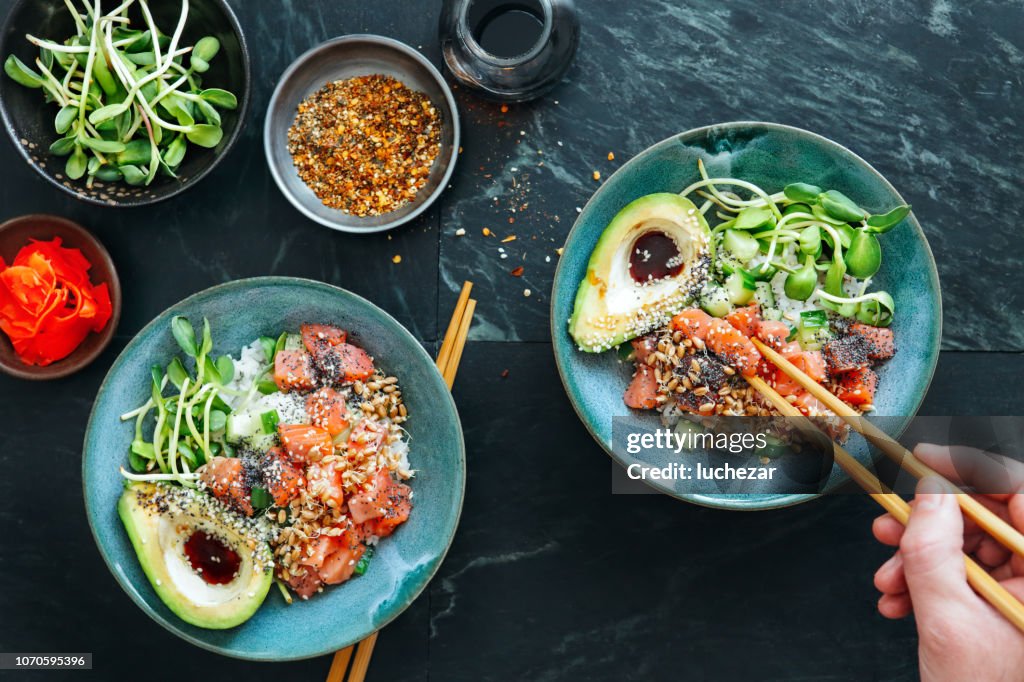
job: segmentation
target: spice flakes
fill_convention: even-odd
[[[440,148],[441,121],[439,113],[426,95],[412,90],[391,76],[370,75],[331,82],[301,102],[288,135],[288,148],[300,177],[325,205],[360,217],[378,215],[394,211],[413,199],[426,182]]]

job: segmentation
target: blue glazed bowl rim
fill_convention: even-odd
[[[863,158],[846,147],[822,135],[794,126],[766,121],[733,121],[696,127],[668,137],[644,149],[611,174],[606,181],[589,199],[566,237],[564,244],[568,245],[584,228],[584,218],[595,199],[618,175],[643,162],[650,156],[670,145],[733,129],[748,130],[757,129],[774,132],[783,131],[818,141],[855,161],[870,172],[880,183],[903,202],[907,203],[896,189],[882,174]],[[915,405],[896,430],[894,437],[898,437],[905,429],[922,404],[934,377],[940,348],[942,324],[942,306],[941,291],[935,259],[926,236],[915,214],[911,212],[907,219],[924,249],[928,264],[928,287],[935,299],[937,314],[933,319],[928,335],[930,367]],[[664,494],[704,507],[737,511],[763,511],[793,506],[819,498],[822,494],[789,494],[767,499],[744,496],[717,496],[693,493],[671,494],[655,487],[644,480],[645,484]],[[591,436],[614,462],[621,464],[584,414],[579,402],[570,388],[561,356],[558,335],[567,333],[562,320],[557,319],[556,312],[557,295],[566,276],[561,258],[556,268],[552,289],[550,308],[550,330],[556,367],[565,392],[577,416]]]
[[[340,287],[307,278],[275,276],[262,276],[235,280],[210,287],[192,294],[162,311],[141,329],[123,349],[108,371],[99,389],[88,419],[83,441],[82,456],[82,485],[86,516],[93,538],[106,565],[120,587],[142,611],[169,632],[203,649],[232,658],[244,660],[284,662],[312,658],[328,654],[360,641],[372,632],[367,632],[352,641],[328,644],[315,651],[289,656],[267,655],[255,652],[250,655],[220,647],[183,631],[176,622],[162,616],[125,584],[103,542],[93,521],[94,510],[86,484],[87,446],[95,425],[94,418],[100,399],[112,378],[128,360],[142,336],[152,331],[157,324],[176,309],[207,297],[255,286],[297,285],[314,287],[342,293],[374,309],[401,335],[424,361],[436,368],[434,361],[411,333],[391,315],[365,298]],[[433,566],[403,600],[397,601],[375,631],[380,631],[410,606],[423,592],[436,574],[450,549],[461,518],[465,495],[466,473],[466,454],[464,438],[456,405],[438,370],[434,378],[447,397],[446,407],[450,409],[458,429],[458,474],[459,482],[457,498],[453,500],[454,521],[444,541],[444,546]]]

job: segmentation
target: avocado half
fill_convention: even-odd
[[[569,321],[569,332],[580,349],[587,352],[601,352],[667,324],[671,317],[692,302],[706,281],[710,263],[709,252],[710,230],[702,214],[690,200],[676,194],[658,193],[644,196],[625,206],[606,227],[591,255],[586,274],[577,291],[573,313]],[[651,253],[647,246],[657,247],[657,253]],[[652,258],[663,261],[652,264],[647,262]]]
[[[144,571],[159,597],[181,619],[195,626],[210,629],[225,629],[237,626],[250,618],[262,604],[273,581],[272,560],[269,547],[264,540],[255,540],[247,530],[251,522],[227,511],[217,502],[203,493],[185,488],[134,482],[126,486],[118,504],[118,512]],[[185,551],[185,545],[196,532],[215,539],[238,555],[238,570],[227,582],[216,584],[204,579],[193,567]]]

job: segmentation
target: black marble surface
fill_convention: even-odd
[[[200,187],[150,209],[116,210],[85,206],[46,186],[1,142],[0,219],[42,210],[68,216],[93,229],[109,247],[125,285],[124,313],[115,343],[90,369],[63,381],[37,385],[0,377],[0,651],[94,651],[93,673],[34,673],[24,679],[324,679],[329,658],[286,664],[253,664],[216,657],[170,636],[131,604],[102,564],[84,519],[79,468],[81,438],[95,391],[120,348],[155,314],[186,295],[228,279],[265,274],[299,275],[336,283],[368,297],[396,316],[428,345],[437,343],[463,278],[476,282],[477,320],[455,389],[469,452],[466,508],[453,548],[427,593],[381,634],[369,680],[837,680],[912,679],[917,675],[913,624],[886,622],[875,613],[871,574],[886,554],[869,536],[874,507],[861,496],[838,496],[791,509],[753,514],[718,512],[655,496],[611,496],[609,460],[576,420],[555,372],[548,336],[549,291],[560,244],[595,186],[592,170],[607,174],[642,148],[675,132],[721,120],[760,119],[800,125],[843,143],[878,167],[913,204],[938,260],[945,307],[944,349],[923,414],[1019,413],[1019,387],[1004,378],[1024,375],[1024,295],[1017,283],[1024,260],[1019,235],[1024,95],[1024,3],[1017,1],[749,1],[580,0],[583,36],[577,61],[564,84],[541,102],[501,109],[458,89],[465,146],[450,190],[427,216],[388,235],[357,237],[332,233],[298,216],[276,189],[264,165],[260,122],[276,78],[296,55],[326,38],[352,32],[376,32],[408,42],[440,64],[434,33],[440,3],[420,1],[233,0],[254,51],[254,106],[241,145]],[[507,274],[521,263],[523,279]]]

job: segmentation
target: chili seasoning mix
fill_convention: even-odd
[[[370,75],[331,82],[301,102],[288,135],[288,148],[300,177],[325,205],[360,217],[380,215],[396,210],[413,199],[426,182],[440,148],[441,121],[439,113],[426,95],[412,90],[392,76]]]

